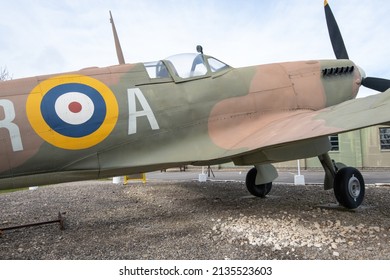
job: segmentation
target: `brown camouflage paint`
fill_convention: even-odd
[[[325,93],[321,80],[321,70],[319,61],[276,64],[257,66],[256,71],[252,79],[248,95],[231,98],[221,101],[215,105],[211,112],[209,120],[209,134],[214,143],[218,146],[229,150],[242,148],[251,149],[278,143],[286,138],[291,138],[290,134],[302,135],[302,131],[289,129],[285,134],[286,127],[281,120],[303,113],[324,108],[326,100]]]

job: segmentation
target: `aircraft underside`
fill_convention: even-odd
[[[364,180],[360,172],[356,168],[346,167],[342,164],[333,162],[327,153],[330,149],[330,145],[328,137],[321,137],[315,139],[298,141],[287,145],[280,145],[248,153],[244,153],[233,158],[228,157],[224,158],[189,161],[175,162],[141,166],[125,167],[125,166],[107,169],[100,169],[70,170],[66,171],[52,172],[0,179],[0,189],[18,188],[36,185],[41,185],[49,183],[47,178],[50,178],[50,183],[57,183],[82,180],[105,178],[127,174],[127,175],[144,172],[148,172],[186,165],[205,166],[220,164],[233,161],[238,166],[243,166],[254,165],[254,168],[250,169],[246,176],[246,185],[248,190],[253,196],[264,197],[272,190],[272,182],[278,177],[278,173],[272,163],[318,156],[325,172],[324,185],[325,190],[333,189],[338,202],[345,207],[351,209],[356,208],[362,203],[365,191]]]

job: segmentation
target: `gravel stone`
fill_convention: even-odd
[[[0,236],[0,259],[228,259],[390,259],[390,207],[390,189],[385,186],[367,188],[365,202],[355,211],[333,206],[335,201],[332,191],[324,191],[318,186],[293,186],[275,184],[269,196],[264,199],[249,196],[243,183],[210,181],[203,183],[195,181],[184,182],[168,181],[161,182],[133,183],[125,186],[112,184],[110,180],[98,180],[46,186],[33,191],[19,191],[0,195],[0,227],[5,227],[57,219],[58,211],[64,214],[66,227],[63,231],[55,224],[5,231]]]

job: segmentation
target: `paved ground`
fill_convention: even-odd
[[[201,172],[201,169],[195,170],[191,169],[184,172],[179,172],[179,169],[170,169],[165,172],[155,172],[146,174],[147,179],[154,180],[197,180],[198,176]],[[230,170],[213,170],[214,176],[210,173],[209,180],[231,180],[244,182],[248,169],[244,169]],[[390,184],[390,171],[385,170],[381,171],[361,171],[366,184]],[[311,171],[303,170],[300,175],[304,175],[306,184],[322,184],[324,179],[324,171]],[[294,184],[294,175],[297,175],[297,171],[294,172],[290,171],[279,171],[279,177],[275,181],[275,183],[290,184]],[[204,170],[207,174],[207,169]]]

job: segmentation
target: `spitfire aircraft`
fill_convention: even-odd
[[[362,203],[365,191],[364,179],[357,169],[333,162],[328,154],[330,148],[329,135],[390,122],[390,80],[367,77],[362,69],[349,59],[341,34],[329,5],[325,0],[325,13],[331,41],[337,59],[301,61],[234,68],[215,58],[204,54],[199,45],[196,53],[176,55],[156,62],[125,64],[114,22],[111,18],[119,65],[100,68],[88,68],[74,72],[26,78],[0,82],[0,189],[101,178],[152,171],[184,165],[204,166],[232,162],[240,166],[255,166],[246,175],[246,186],[252,195],[263,197],[268,194],[278,174],[272,163],[317,156],[325,171],[324,189],[333,189],[338,202],[348,208],[356,208]],[[383,92],[376,95],[355,100],[360,85]]]

